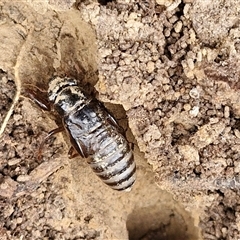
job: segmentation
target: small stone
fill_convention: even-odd
[[[11,166],[15,165],[21,162],[21,158],[15,158],[11,159],[8,161],[8,165]]]
[[[192,108],[193,109],[189,111],[189,113],[192,117],[196,117],[198,115],[199,111],[199,107],[198,106],[195,106]]]
[[[17,181],[20,182],[26,182],[30,180],[31,178],[31,176],[27,175],[20,175],[17,177]]]
[[[221,230],[223,235],[223,237],[225,237],[228,231],[226,230],[229,230],[225,227],[224,226]]]
[[[197,54],[197,62],[201,62],[202,60],[202,52],[200,50]]]
[[[200,94],[199,93],[198,89],[196,88],[192,88],[194,89],[191,89],[189,93],[190,97],[195,98],[193,99],[198,99]]]
[[[227,106],[225,106],[224,111],[224,116],[225,118],[229,118],[230,114],[230,108]]]
[[[184,104],[184,106],[183,107],[185,111],[190,111],[191,107],[191,105],[189,104]]]
[[[147,64],[146,68],[148,72],[148,73],[152,73],[154,71],[155,67],[155,66],[154,62],[150,61],[147,63]]]
[[[235,136],[240,139],[240,131],[237,129],[235,129],[234,132]]]
[[[179,33],[181,31],[183,23],[182,25],[182,21],[178,21],[174,26],[174,29],[176,33]]]
[[[181,155],[183,155],[184,159],[185,159],[189,162],[196,162],[196,164],[199,164],[199,155],[197,149],[196,150],[193,146],[187,145],[180,145],[179,144],[178,149]]]
[[[19,216],[16,220],[17,224],[21,224],[23,219],[20,217]]]
[[[193,59],[187,59],[187,63],[189,68],[192,70],[194,69],[194,64]]]

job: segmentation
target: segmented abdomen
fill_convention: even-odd
[[[91,133],[91,138],[90,145],[94,153],[89,163],[94,172],[101,178],[103,182],[110,186],[112,188],[116,190],[130,190],[135,181],[135,176],[136,166],[133,158],[133,154],[125,137],[121,134],[114,128],[110,125],[111,126],[105,126],[101,125]]]
[[[62,117],[65,128],[68,131],[71,142],[74,147],[82,157],[89,158],[89,163],[94,172],[108,185],[115,190],[130,190],[135,181],[135,176],[136,166],[133,158],[133,154],[126,139],[121,133],[120,128],[115,120],[101,103],[87,95],[77,84],[76,80],[69,78],[64,78],[56,77],[50,81],[48,90],[49,100],[53,102],[54,108],[58,112],[60,117]]]

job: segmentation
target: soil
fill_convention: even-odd
[[[31,0],[25,2],[0,0],[0,103],[0,240],[31,239],[140,239],[177,240],[218,239],[235,240],[240,239],[240,70],[240,8],[238,0],[221,1],[159,0],[141,1],[127,0],[105,1],[39,1]],[[73,159],[68,159],[69,139],[65,133],[59,133],[45,143],[42,155],[38,158],[39,145],[50,130],[56,128],[61,120],[54,112],[44,112],[24,94],[28,88],[39,88],[46,92],[49,79],[55,75],[75,77],[83,87],[106,105],[125,130],[128,140],[132,143],[137,167],[137,180],[131,192],[117,192],[102,183],[80,156]]]

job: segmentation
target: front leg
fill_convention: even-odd
[[[52,109],[52,104],[48,99],[48,95],[47,91],[42,90],[35,86],[33,86],[25,88],[24,93],[24,95],[34,102],[35,103],[42,109],[46,111],[51,111]],[[44,138],[40,144],[38,149],[37,156],[38,161],[40,161],[42,157],[42,150],[43,152],[45,142],[57,133],[64,131],[64,126],[61,126],[49,132],[45,138]]]

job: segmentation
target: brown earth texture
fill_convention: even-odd
[[[46,240],[50,239],[63,240],[95,239],[116,240],[183,240],[214,239],[240,240],[240,4],[239,0],[132,0],[100,1],[48,0],[0,1],[0,240]],[[62,119],[53,112],[44,111],[25,95],[26,89],[38,87],[47,92],[48,82],[52,76],[67,76],[76,78],[81,86],[103,103],[113,114],[125,130],[127,139],[132,145],[137,166],[137,180],[130,192],[116,192],[106,185],[93,173],[86,160],[79,157],[68,159],[69,139],[65,132],[57,134],[47,141],[42,150],[42,156],[38,159],[39,146],[49,131],[57,127]]]

